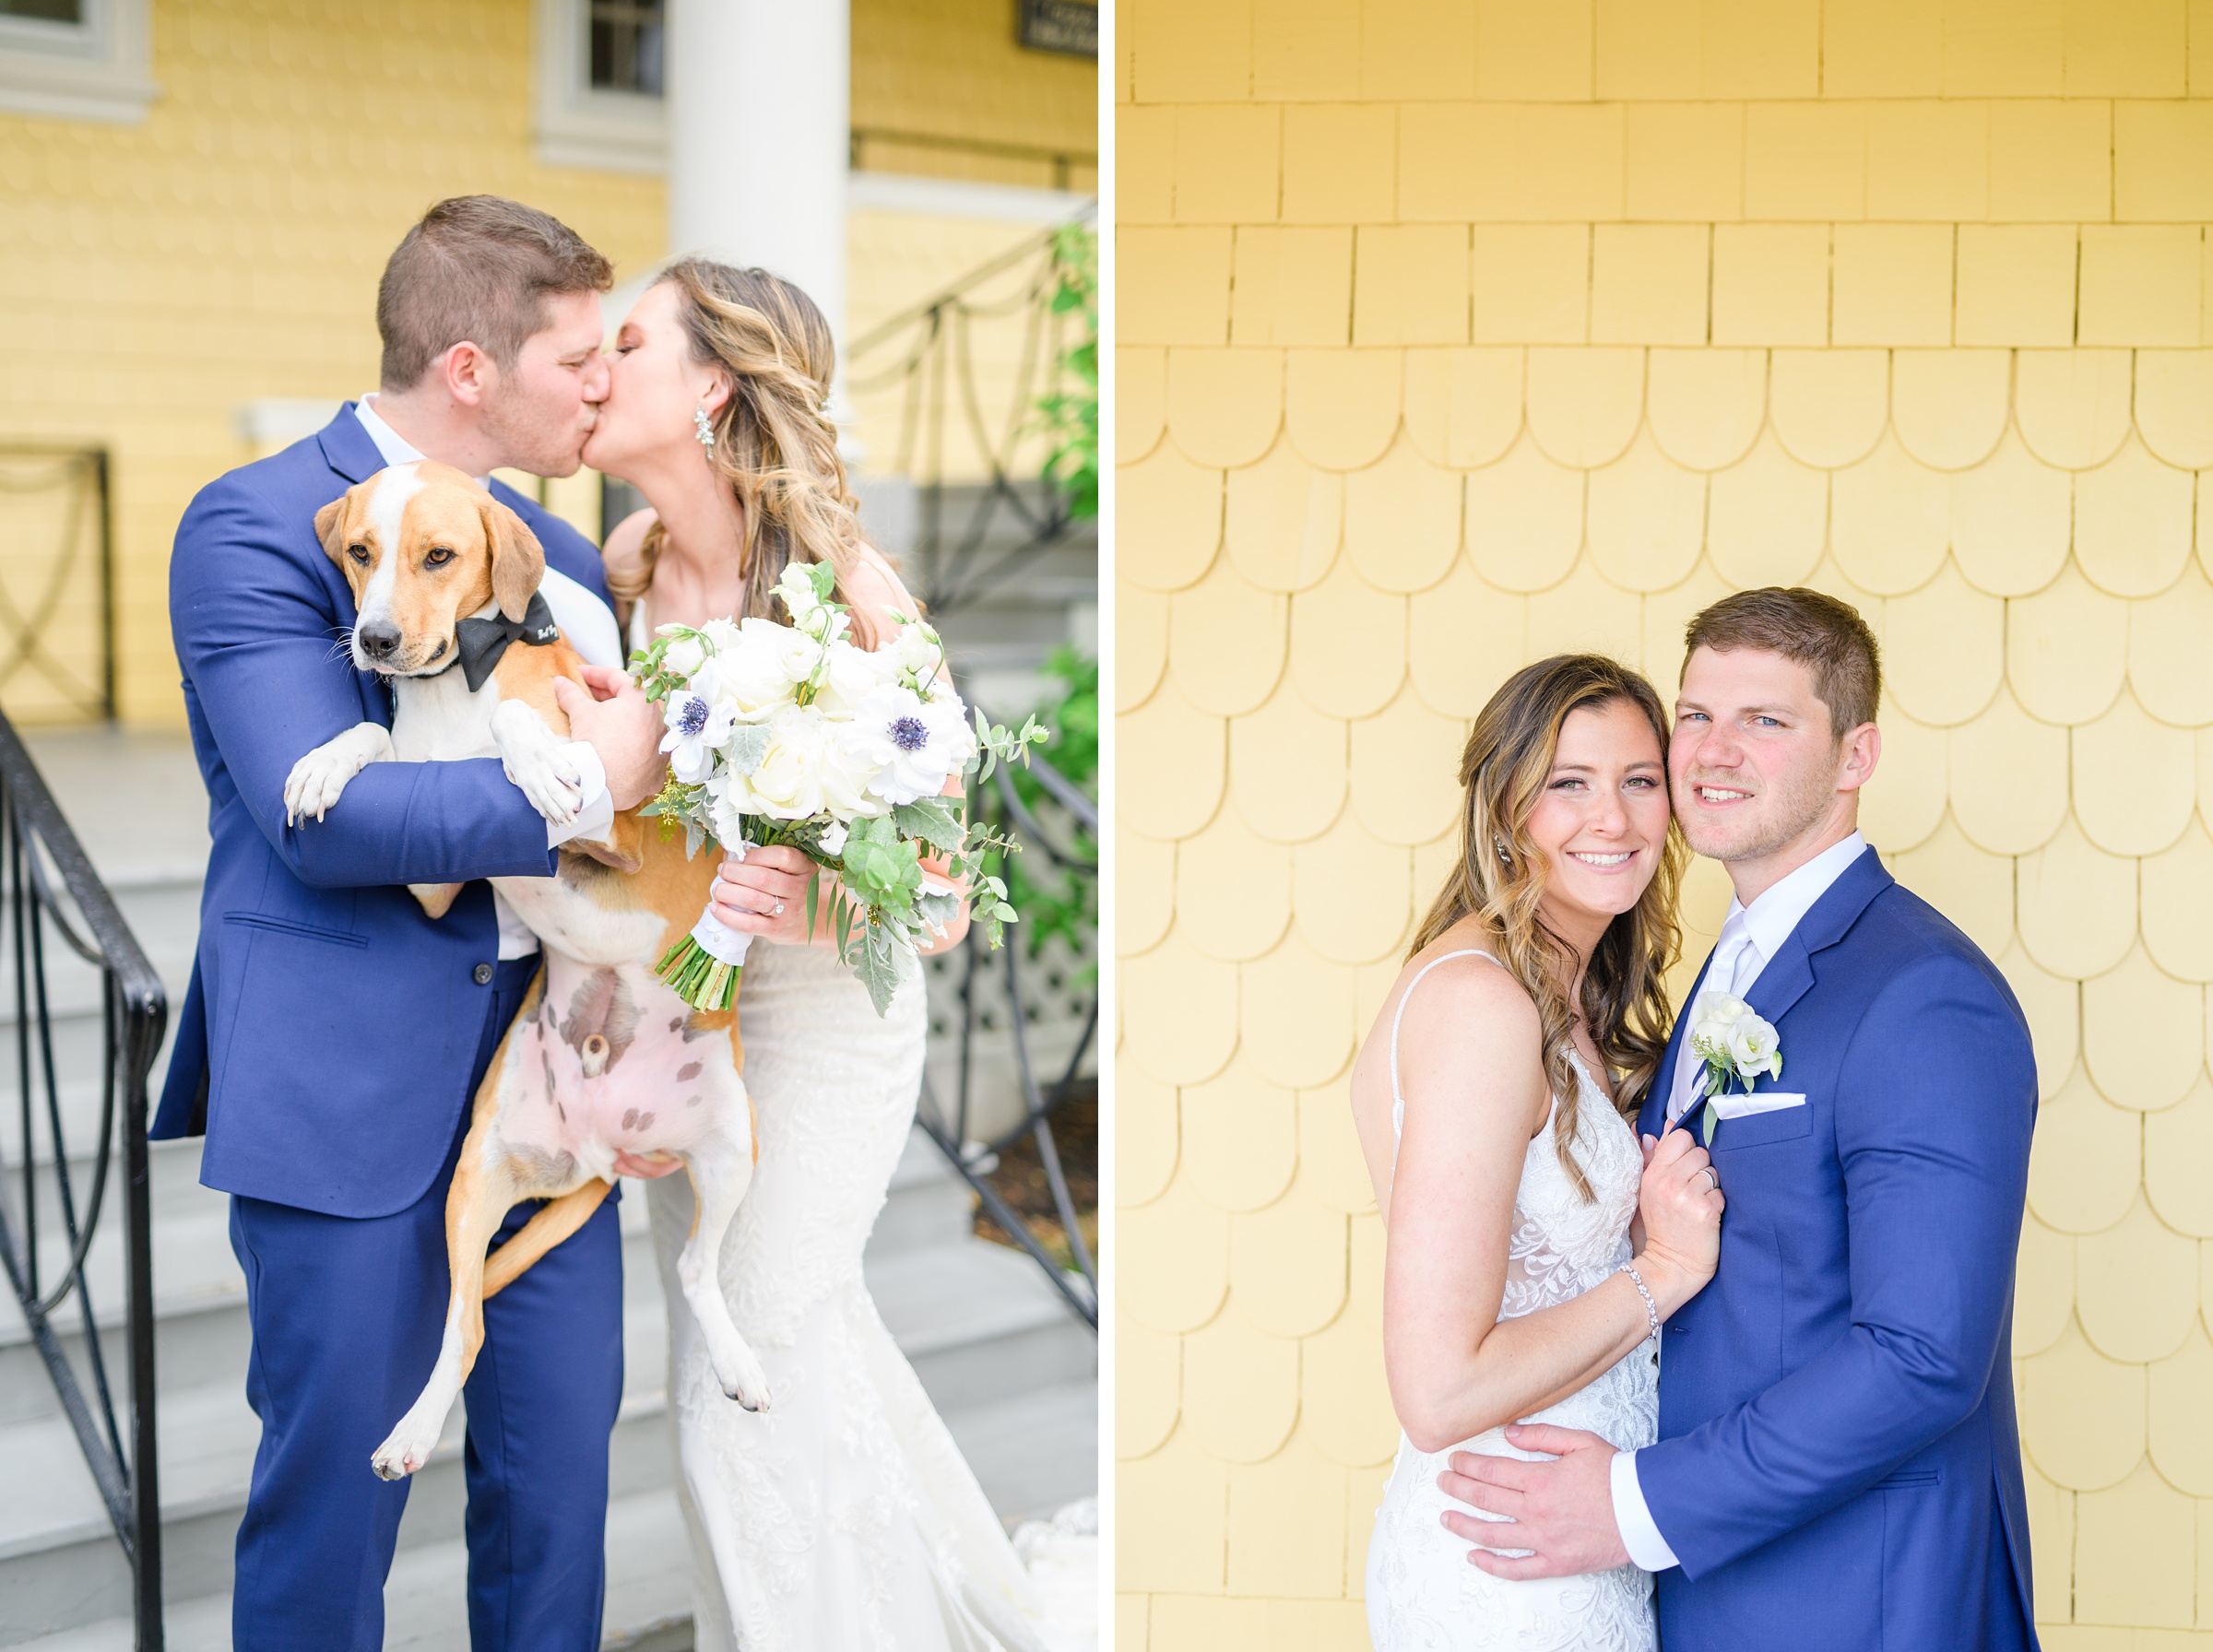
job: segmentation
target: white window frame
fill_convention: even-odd
[[[124,124],[142,124],[161,88],[151,79],[149,0],[82,0],[83,20],[73,24],[0,15],[0,112]]]
[[[534,136],[538,158],[548,164],[646,174],[665,173],[668,162],[668,118],[665,100],[590,86],[587,29],[589,0],[535,0],[537,88]]]

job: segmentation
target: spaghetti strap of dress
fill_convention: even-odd
[[[1394,1013],[1389,1048],[1389,1063],[1391,1089],[1394,1139],[1402,1133],[1404,1103],[1400,1089],[1398,1052],[1399,1032],[1406,1004],[1415,988],[1430,971],[1444,962],[1463,957],[1480,957],[1501,968],[1506,967],[1491,954],[1477,949],[1463,949],[1439,955],[1424,965],[1408,985]]]

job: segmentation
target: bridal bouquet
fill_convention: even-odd
[[[689,854],[709,838],[735,853],[773,844],[798,846],[830,875],[831,920],[840,953],[883,1014],[900,980],[902,954],[954,918],[960,900],[953,886],[923,872],[923,855],[944,855],[953,879],[968,879],[973,910],[995,948],[1015,914],[1002,880],[982,874],[982,856],[1012,844],[963,820],[958,798],[941,795],[949,777],[1019,760],[1047,733],[1033,717],[1017,734],[969,715],[953,688],[939,635],[920,619],[899,617],[899,632],[871,651],[849,641],[846,608],[830,600],[835,572],[830,565],[789,563],[775,589],[791,623],[759,618],[659,627],[654,643],[633,655],[632,670],[649,698],[663,703],[670,777],[644,810],[685,829]],[[695,1009],[729,1009],[751,937],[718,923],[710,911],[660,961],[657,974]],[[819,873],[807,889],[807,919],[814,926],[825,878]]]

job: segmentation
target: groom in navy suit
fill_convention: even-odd
[[[192,736],[210,799],[211,846],[195,964],[153,1135],[206,1134],[202,1181],[231,1195],[231,1236],[246,1278],[253,1339],[246,1388],[263,1428],[237,1548],[232,1645],[242,1652],[373,1652],[384,1644],[383,1588],[408,1487],[373,1474],[370,1455],[412,1401],[434,1363],[448,1292],[443,1209],[474,1091],[537,966],[535,937],[498,913],[487,876],[550,874],[559,839],[495,761],[371,764],[324,819],[287,823],[282,787],[297,759],[360,721],[392,722],[387,684],[349,657],[351,592],[314,534],[316,510],[387,465],[429,456],[480,477],[497,466],[572,475],[607,386],[599,295],[611,283],[608,262],[556,219],[511,201],[469,196],[435,206],[393,254],[379,291],[383,394],[345,407],[322,432],[204,489],[182,520],[171,569],[172,618]],[[477,1652],[596,1652],[600,1637],[609,1439],[621,1395],[621,1260],[614,1201],[486,1307],[486,1344],[467,1387],[470,1633]],[[587,669],[593,691],[563,694],[574,735],[595,748],[613,808],[630,808],[657,786],[659,718],[616,671]],[[598,553],[584,537],[521,494],[491,484],[543,544],[554,615],[587,658],[616,647]],[[406,884],[467,882],[444,919],[428,920]]]
[[[1583,1432],[1527,1426],[1508,1438],[1556,1462],[1456,1455],[1441,1483],[1456,1497],[1520,1523],[1514,1532],[1450,1515],[1462,1537],[1535,1553],[1512,1559],[1479,1547],[1473,1563],[1502,1577],[1561,1576],[1633,1564],[1653,1572],[1663,1652],[1732,1652],[1788,1646],[1795,1652],[2027,1652],[2035,1647],[2028,1527],[2009,1360],[2012,1290],[2038,1088],[2026,1021],[1999,971],[1940,914],[1896,883],[1857,832],[1857,796],[1880,757],[1875,638],[1850,606],[1814,591],[1764,589],[1729,596],[1692,620],[1668,763],[1676,815],[1693,849],[1725,863],[1737,896],[1640,1115],[1640,1134],[1710,1128],[1713,1173],[1727,1200],[1718,1273],[1663,1329],[1658,1445],[1627,1454]],[[1710,1115],[1686,1031],[1707,992],[1737,997],[1778,1030],[1783,1070]]]

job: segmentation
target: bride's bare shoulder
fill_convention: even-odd
[[[603,563],[609,572],[618,576],[637,572],[640,564],[643,542],[647,530],[658,519],[652,508],[644,508],[626,517],[609,533],[602,549]]]
[[[916,603],[887,560],[871,547],[863,546],[843,582],[846,596],[854,607],[915,615]]]
[[[1539,1034],[1542,1023],[1527,989],[1495,958],[1495,950],[1473,939],[1446,937],[1417,952],[1403,966],[1384,1008],[1394,1019],[1403,1007],[1402,1038],[1433,1035],[1456,1042],[1470,1037],[1489,1041],[1501,1035]]]

